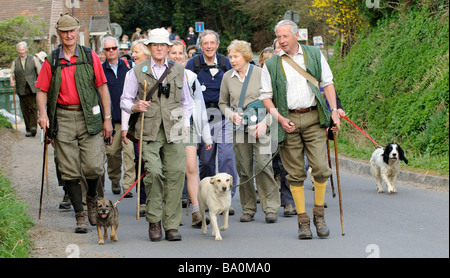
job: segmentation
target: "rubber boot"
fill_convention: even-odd
[[[97,198],[97,187],[99,179],[86,179],[88,186],[87,196],[86,197],[87,211],[89,222],[92,226],[96,226],[97,216],[96,208]]]

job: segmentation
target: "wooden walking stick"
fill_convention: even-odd
[[[15,86],[13,86],[13,99],[14,105],[15,121],[15,130],[16,136],[18,139],[18,134],[17,119],[17,111],[16,106],[15,91]],[[13,76],[14,78],[14,73]]]
[[[138,147],[139,145],[138,170],[139,175],[141,173],[142,147],[143,128],[144,118],[144,112],[141,112],[140,133]],[[139,214],[140,198],[140,189],[141,177],[140,179],[139,177],[137,186],[137,190],[136,207],[137,205],[136,214],[136,220],[139,220],[140,212]],[[148,88],[148,84],[146,80],[144,80],[144,94],[142,99],[146,101],[146,97]]]
[[[43,161],[42,176],[41,183],[40,196],[39,215],[38,219],[40,220],[41,218],[42,205],[43,193],[44,184],[45,172],[47,161],[47,155],[48,147],[46,138],[46,134],[44,134],[44,144]]]
[[[339,168],[338,159],[337,142],[336,133],[333,132],[334,145],[335,151],[335,155],[336,171],[338,188],[339,200],[340,216],[341,228],[342,232],[342,236],[344,236],[345,235],[343,221],[343,214],[342,205],[341,190],[340,183]]]

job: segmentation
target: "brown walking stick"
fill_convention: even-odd
[[[139,142],[138,144],[139,148],[138,173],[141,173],[142,147],[143,128],[144,118],[144,112],[142,112],[141,115],[140,131]],[[139,214],[140,198],[140,186],[141,180],[139,177],[137,187],[137,194],[136,203],[137,207],[136,212],[136,220],[139,220],[140,212]],[[144,80],[144,91],[143,100],[146,100],[146,96],[148,88],[148,84],[146,80]]]
[[[16,106],[15,91],[15,86],[13,86],[13,99],[14,105],[15,121],[15,130],[16,136],[18,139],[18,134],[17,119],[17,111]]]
[[[341,228],[342,232],[342,236],[344,236],[345,235],[343,221],[343,214],[342,205],[341,190],[340,183],[339,168],[338,159],[337,142],[336,133],[333,132],[334,145],[335,149],[335,155],[336,171],[338,188],[339,200],[340,216]]]

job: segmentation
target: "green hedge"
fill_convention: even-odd
[[[335,56],[330,62],[334,75],[336,90],[350,119],[363,129],[382,146],[390,142],[398,142],[414,157],[421,158],[428,157],[432,159],[441,157],[439,165],[428,165],[432,170],[445,171],[448,175],[449,129],[449,31],[448,13],[431,12],[424,6],[418,6],[379,21],[377,26],[365,31],[346,57],[339,62]],[[361,144],[360,139],[356,140],[355,130],[351,125],[343,124],[342,142],[350,144]],[[371,141],[366,140],[362,147],[374,146]]]

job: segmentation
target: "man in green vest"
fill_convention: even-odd
[[[193,105],[183,66],[166,58],[171,44],[169,40],[169,32],[161,27],[153,30],[149,33],[149,39],[144,43],[149,46],[151,58],[140,63],[127,73],[121,98],[121,109],[131,114],[136,113],[144,113],[141,145],[146,174],[144,180],[147,199],[146,208],[146,219],[149,223],[148,233],[151,241],[160,241],[162,237],[162,228],[164,228],[166,239],[170,241],[180,241],[182,237],[178,230],[182,217],[181,197],[184,184],[186,157],[186,151],[184,143],[186,132],[189,128]],[[144,99],[145,82],[148,84],[148,92],[153,87],[158,88],[149,100]],[[138,138],[141,131],[141,114],[135,126],[136,128],[135,137]],[[167,69],[167,77],[163,77]]]
[[[20,105],[26,128],[26,137],[35,137],[37,130],[37,114],[36,95],[37,89],[35,86],[36,79],[41,69],[41,65],[37,58],[31,55],[27,55],[28,48],[26,42],[23,41],[18,43],[16,47],[19,57],[14,60],[11,69],[10,86],[16,86],[16,91],[20,99]]]
[[[337,131],[340,123],[336,103],[336,94],[334,89],[332,73],[328,64],[318,48],[299,44],[297,41],[299,37],[297,25],[293,21],[287,20],[282,20],[275,26],[275,33],[281,48],[279,55],[274,55],[265,62],[261,78],[261,99],[265,107],[278,122],[278,140],[282,162],[288,173],[287,177],[298,213],[298,222],[299,226],[298,235],[299,239],[311,239],[310,219],[305,210],[305,199],[303,183],[307,176],[304,167],[304,154],[306,154],[314,178],[315,194],[313,213],[313,222],[316,227],[317,235],[322,238],[328,237],[329,231],[324,218],[324,200],[327,181],[331,174],[331,170],[327,163],[326,138],[326,129],[330,123],[330,113],[317,85],[323,86],[325,96],[331,108],[331,117],[336,127],[332,130]],[[296,69],[298,66],[307,71],[319,84],[312,83],[308,80]],[[284,59],[290,59],[289,63]]]
[[[36,98],[39,110],[39,116],[38,123],[50,139],[54,140],[58,163],[58,167],[74,208],[77,225],[75,229],[75,233],[88,233],[88,219],[92,226],[96,224],[96,198],[99,179],[103,176],[106,159],[104,139],[108,139],[112,134],[111,112],[110,99],[107,83],[99,57],[90,49],[77,44],[80,25],[78,19],[68,14],[61,16],[56,25],[57,32],[62,44],[47,56],[37,80],[36,86],[39,90]],[[82,203],[82,192],[80,180],[84,177],[88,186],[86,197],[88,212],[84,211]]]

